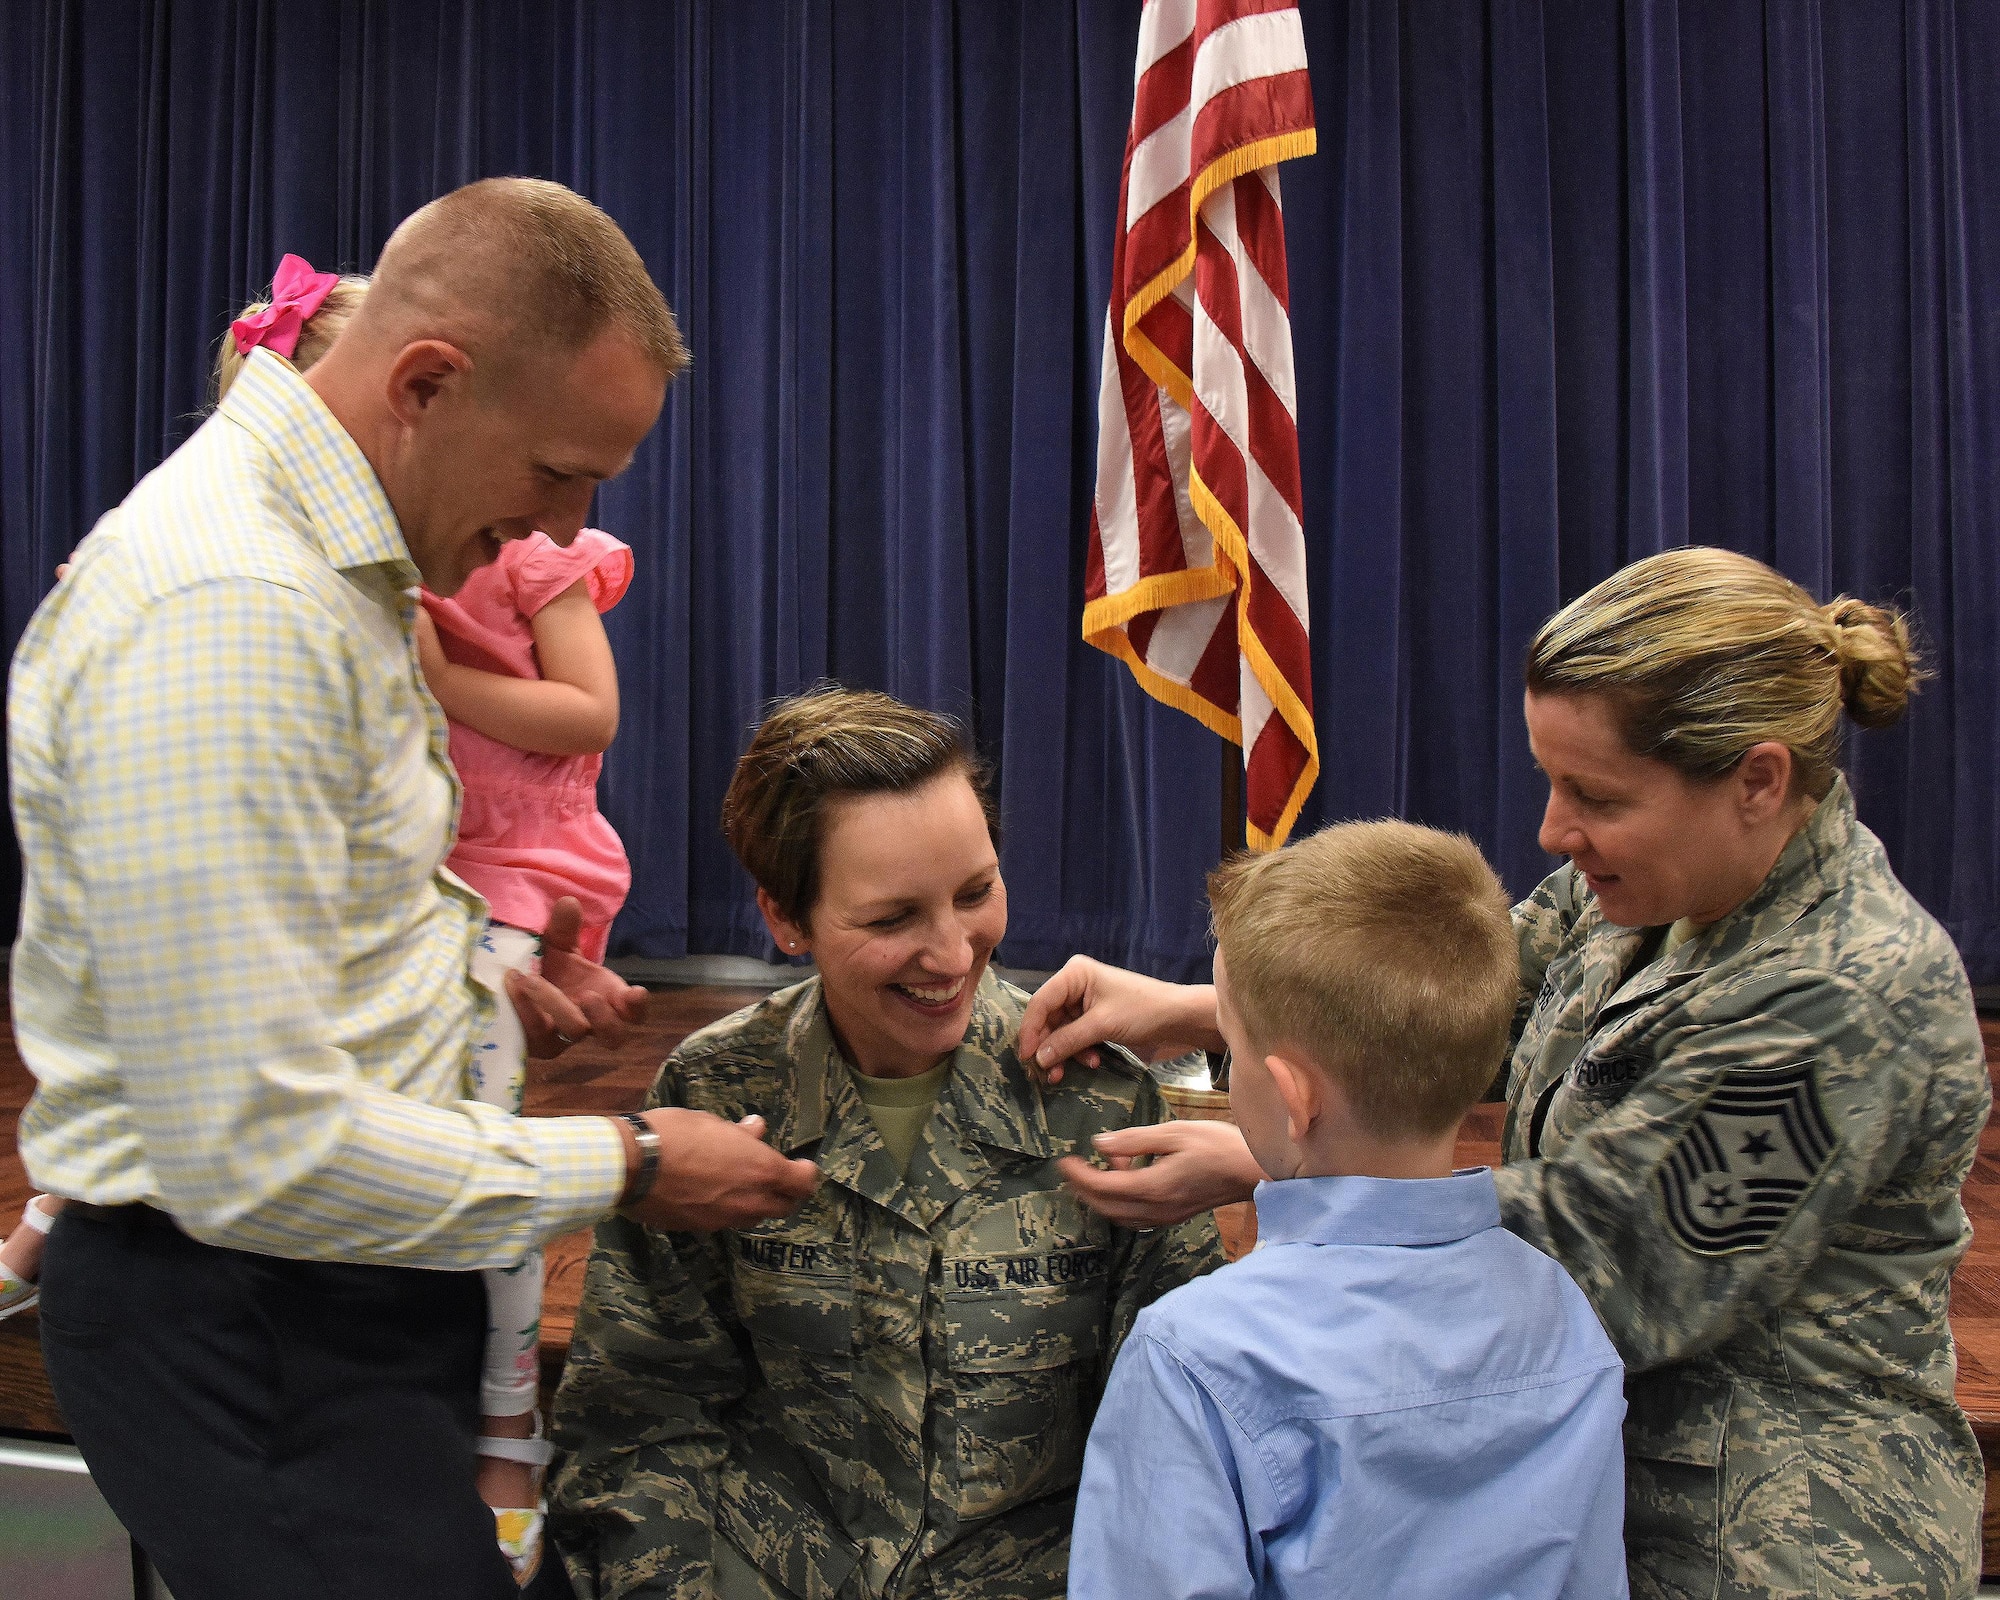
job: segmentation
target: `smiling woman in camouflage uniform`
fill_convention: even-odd
[[[1531,744],[1551,786],[1541,843],[1570,859],[1515,910],[1524,975],[1498,1185],[1505,1223],[1566,1265],[1588,1294],[1628,1365],[1627,1542],[1633,1596],[1655,1600],[1972,1596],[1978,1579],[1981,1455],[1955,1399],[1948,1280],[1971,1235],[1960,1197],[1991,1097],[1967,977],[1948,937],[1899,885],[1836,767],[1842,711],[1869,728],[1899,717],[1916,676],[1902,619],[1848,598],[1823,606],[1766,566],[1719,550],[1685,549],[1654,556],[1615,575],[1545,624],[1530,651],[1526,708]],[[1023,1047],[1052,1062],[1107,1037],[1143,1050],[1206,1039],[1211,995],[1075,961],[1032,1002]],[[1120,1135],[1121,1150],[1158,1153],[1146,1172],[1091,1174],[1078,1187],[1126,1223],[1155,1222],[1238,1196],[1256,1174],[1226,1129]]]
[[[649,1102],[765,1119],[780,1151],[817,1160],[824,1181],[794,1216],[744,1232],[664,1235],[617,1217],[599,1227],[556,1414],[558,1441],[570,1452],[554,1486],[552,1524],[582,1595],[770,1600],[933,1596],[967,1600],[1052,1600],[1063,1593],[1074,1498],[1086,1434],[1113,1355],[1139,1308],[1223,1259],[1210,1218],[1139,1236],[1086,1211],[1060,1184],[1057,1160],[1089,1152],[1092,1136],[1163,1115],[1149,1076],[1129,1059],[1076,1093],[1043,1094],[1014,1054],[1024,996],[986,970],[1007,921],[983,778],[948,720],[869,693],[825,689],[779,705],[757,732],[725,800],[724,824],[779,945],[815,957],[819,975],[689,1037],[666,1063]]]

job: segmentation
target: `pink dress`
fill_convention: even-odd
[[[626,851],[595,803],[601,755],[554,756],[522,751],[454,721],[450,725],[450,753],[465,791],[457,842],[447,861],[448,867],[487,899],[493,920],[540,934],[554,901],[567,894],[581,902],[583,923],[580,951],[591,959],[602,960],[610,924],[629,892],[631,877]],[[565,549],[541,533],[503,545],[498,560],[473,572],[455,598],[420,592],[448,660],[457,664],[524,679],[540,679],[530,620],[544,606],[582,579],[601,614],[612,608],[625,593],[634,571],[630,547],[600,530],[586,529]]]

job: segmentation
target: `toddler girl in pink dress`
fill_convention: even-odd
[[[422,591],[416,638],[425,679],[449,720],[450,753],[464,790],[457,842],[445,865],[488,900],[491,917],[473,957],[473,976],[501,997],[493,1023],[474,1052],[473,1093],[519,1114],[525,1082],[525,1039],[504,993],[504,972],[531,966],[540,957],[540,936],[557,899],[573,897],[583,910],[579,952],[601,961],[611,924],[630,887],[630,867],[622,844],[595,804],[601,754],[616,732],[619,710],[616,670],[601,617],[626,593],[633,565],[629,547],[601,530],[585,529],[565,548],[541,533],[503,545],[498,560],[475,571],[452,599]],[[512,1268],[487,1271],[489,1330],[482,1385],[479,1489],[496,1514],[500,1540],[522,1583],[532,1575],[540,1556],[539,1470],[550,1457],[536,1421],[542,1258],[536,1250]]]
[[[424,676],[450,719],[450,753],[464,790],[457,842],[446,865],[487,899],[493,923],[539,931],[557,898],[572,896],[582,905],[581,955],[602,962],[611,923],[630,889],[630,866],[619,837],[597,809],[596,787],[603,756],[619,721],[616,670],[600,616],[623,598],[634,569],[629,547],[601,530],[586,529],[565,549],[541,533],[503,545],[498,560],[473,572],[453,599],[420,594],[431,627],[418,626]]]

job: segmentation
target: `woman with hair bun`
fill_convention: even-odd
[[[1540,842],[1569,860],[1514,911],[1523,964],[1498,1185],[1505,1224],[1564,1264],[1588,1294],[1627,1364],[1627,1544],[1635,1597],[1972,1596],[1978,1583],[1984,1470],[1956,1398],[1948,1283],[1971,1237],[1960,1195],[1992,1100],[1968,980],[1951,940],[1898,882],[1838,768],[1842,713],[1865,728],[1895,722],[1922,676],[1901,615],[1844,596],[1825,606],[1761,562],[1716,549],[1663,552],[1618,572],[1545,623],[1528,653],[1525,709],[1531,746],[1551,786]],[[1023,1046],[1050,1068],[1106,1038],[1141,1051],[1213,1041],[1213,992],[1159,984],[1078,958],[1038,994],[1023,1025]],[[1189,1124],[1105,1142],[1119,1155],[1155,1154],[1147,1170],[1071,1174],[1081,1197],[1127,1225],[1147,1225],[1243,1196],[1260,1175],[1230,1129]]]

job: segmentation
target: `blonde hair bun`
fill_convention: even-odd
[[[1802,587],[1746,554],[1691,545],[1658,552],[1614,573],[1545,623],[1530,648],[1525,677],[1530,693],[1606,694],[1627,749],[1666,762],[1697,782],[1721,777],[1755,744],[1779,741],[1793,752],[1796,786],[1816,799],[1827,795],[1838,772],[1843,712],[1864,729],[1894,723],[1923,677],[1902,614],[1845,596],[1823,606]]]
[[[1831,630],[1831,647],[1839,663],[1842,702],[1847,715],[1861,727],[1872,729],[1887,726],[1899,720],[1924,676],[1911,643],[1908,622],[1900,612],[1841,595],[1820,610]]]

